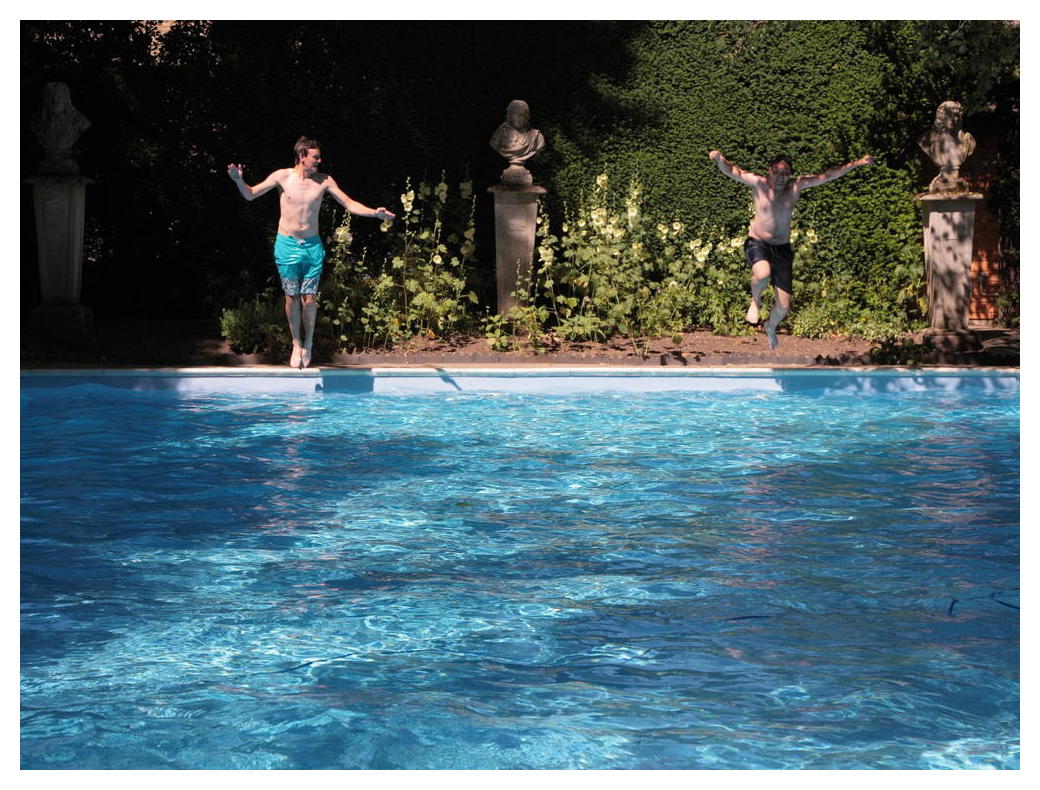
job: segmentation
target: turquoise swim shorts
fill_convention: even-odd
[[[287,296],[296,296],[300,294],[317,294],[325,254],[325,250],[319,236],[315,236],[304,239],[278,234],[274,246],[275,262],[279,272],[284,292]]]

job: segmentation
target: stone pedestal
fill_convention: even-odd
[[[82,261],[86,186],[91,179],[79,176],[39,175],[24,179],[33,186],[42,305],[29,317],[31,325],[75,332],[88,332],[92,326],[92,310],[80,304],[82,281]]]
[[[530,282],[539,197],[547,192],[543,187],[533,185],[527,178],[517,179],[524,174],[508,173],[515,169],[511,167],[502,175],[505,182],[507,173],[514,182],[492,186],[487,190],[494,195],[495,213],[496,264],[497,288],[497,312],[503,315],[519,303],[514,295],[518,282],[525,286]],[[529,174],[525,168],[515,168]]]
[[[92,329],[92,310],[80,304],[81,290],[86,186],[91,180],[79,175],[79,167],[73,155],[73,147],[80,136],[92,124],[72,106],[70,90],[65,83],[50,82],[45,85],[42,110],[30,124],[45,155],[40,162],[37,175],[23,179],[33,187],[42,304],[29,315],[29,327],[39,333],[48,333],[76,340],[83,340]]]
[[[983,348],[976,332],[968,330],[946,330],[934,328],[929,328],[924,331],[923,335],[926,348],[930,348],[932,352],[931,361],[940,364],[963,364]]]
[[[982,195],[970,193],[926,193],[918,196],[924,209],[924,238],[929,328],[929,334],[935,336],[950,334],[952,339],[968,332],[969,308],[971,297],[971,277],[975,208]]]

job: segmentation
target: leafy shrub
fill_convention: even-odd
[[[743,320],[749,297],[749,273],[743,253],[744,234],[730,238],[721,228],[703,225],[695,231],[682,221],[656,222],[647,220],[642,202],[643,186],[633,178],[623,199],[611,194],[609,175],[600,174],[576,210],[570,212],[555,234],[545,213],[540,217],[534,291],[548,308],[556,333],[567,340],[601,340],[614,336],[626,337],[645,349],[647,339],[674,336],[692,327],[707,326],[719,334],[747,334],[750,330]],[[804,232],[795,227],[792,242],[800,250],[810,250],[816,242],[815,231]]]
[[[235,353],[252,354],[284,350],[289,351],[291,339],[284,311],[284,299],[269,289],[250,300],[243,301],[237,307],[224,309],[221,314],[220,323],[221,334]]]
[[[891,316],[858,309],[847,299],[836,299],[832,302],[818,301],[796,311],[792,311],[791,328],[792,333],[799,336],[811,338],[822,338],[840,336],[860,338],[874,342],[891,341],[904,335],[910,327]]]
[[[338,344],[393,345],[417,336],[447,337],[463,328],[473,328],[468,306],[477,304],[477,295],[466,285],[476,261],[474,214],[475,199],[470,181],[464,180],[451,191],[443,175],[436,185],[422,181],[413,189],[409,180],[400,198],[401,208],[397,221],[381,224],[385,237],[378,249],[366,248],[356,258],[350,251],[349,214],[338,230],[332,253],[333,264],[322,290],[322,307],[329,313]]]

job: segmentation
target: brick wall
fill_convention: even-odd
[[[998,213],[987,198],[979,202],[976,210],[972,267],[972,293],[969,308],[969,320],[980,321],[995,321],[998,317],[998,301],[1001,294],[1001,251]],[[972,191],[979,192],[988,197],[993,168],[997,155],[997,136],[988,130],[967,129],[976,137],[976,151],[962,166],[961,173],[971,186]]]

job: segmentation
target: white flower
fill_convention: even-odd
[[[602,189],[607,187],[608,181],[608,175],[605,173],[596,176],[596,186]]]

